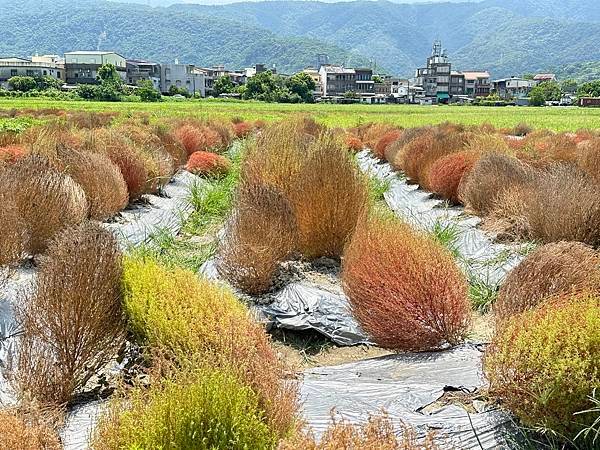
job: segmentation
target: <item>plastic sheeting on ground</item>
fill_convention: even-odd
[[[447,390],[457,390],[472,393],[485,384],[481,369],[481,351],[474,345],[465,345],[448,351],[392,355],[330,367],[320,367],[304,370],[301,392],[303,407],[303,417],[318,437],[322,434],[330,423],[332,409],[349,423],[364,423],[370,415],[386,410],[400,434],[402,430],[400,423],[414,428],[419,436],[424,437],[429,430],[435,433],[435,439],[442,448],[480,449],[479,441],[484,449],[505,448],[507,444],[504,437],[511,431],[511,418],[502,411],[480,407],[470,414],[458,404],[433,405]]]
[[[123,248],[138,245],[148,241],[153,234],[160,230],[166,230],[174,236],[178,233],[182,224],[191,211],[191,206],[189,202],[190,189],[194,182],[200,182],[199,178],[188,172],[182,171],[175,175],[171,181],[164,187],[162,196],[150,195],[144,196],[147,204],[134,206],[121,212],[119,222],[105,224],[106,228],[114,232]]]
[[[463,207],[445,207],[445,201],[431,198],[431,193],[422,190],[416,185],[410,185],[400,178],[389,163],[382,163],[368,151],[358,153],[358,161],[362,170],[380,179],[390,181],[390,188],[384,195],[387,205],[409,224],[426,231],[432,231],[436,225],[442,228],[453,227],[459,232],[455,244],[460,256],[457,260],[469,278],[479,281],[489,286],[498,286],[512,269],[521,262],[527,250],[531,248],[531,244],[505,244],[494,242],[495,236],[484,232],[476,227],[481,221],[479,217],[465,215]]]
[[[258,312],[261,318],[267,325],[292,330],[314,330],[330,338],[334,343],[344,346],[369,343],[369,339],[360,327],[350,312],[348,300],[341,288],[341,284],[323,286],[309,280],[304,280],[290,283],[280,290],[272,295],[273,302],[265,305],[252,301],[251,297],[239,292],[239,295],[249,300],[252,308]],[[200,273],[213,281],[221,279],[215,267],[214,260],[209,260],[201,268]]]

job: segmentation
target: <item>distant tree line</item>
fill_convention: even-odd
[[[274,74],[270,71],[265,71],[249,77],[245,85],[235,86],[233,82],[229,76],[222,76],[215,81],[213,88],[213,92],[215,96],[237,93],[245,100],[257,100],[269,102],[290,103],[309,103],[314,102],[314,98],[313,93],[316,88],[316,83],[308,74],[300,72],[290,77],[284,77],[280,75]]]

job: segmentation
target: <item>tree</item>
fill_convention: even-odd
[[[313,94],[316,87],[316,84],[312,77],[308,74],[303,72],[301,72],[294,75],[287,80],[286,85],[289,90],[292,94],[296,94],[302,102],[310,103],[314,101]]]
[[[550,101],[558,101],[563,97],[563,92],[558,82],[554,81],[546,81],[540,83],[533,88],[530,93],[530,104],[533,106],[542,106],[545,102]]]
[[[384,81],[384,80],[381,76],[377,75],[373,75],[372,79],[374,83],[383,83]]]
[[[528,73],[526,73],[522,75],[522,78],[526,80],[533,80],[534,78],[534,74]]]
[[[586,97],[600,97],[600,80],[596,80],[589,82],[585,83],[580,86],[577,91],[577,98]]]
[[[244,99],[253,99],[267,101],[277,101],[274,97],[277,89],[283,84],[280,77],[275,77],[271,71],[266,71],[257,74],[251,77],[247,80],[246,87],[243,96]]]
[[[218,96],[222,94],[226,94],[234,92],[235,86],[231,79],[230,75],[225,75],[218,78],[215,82],[213,86],[213,91],[215,96]]]
[[[578,84],[576,80],[572,79],[567,79],[563,81],[562,80],[561,87],[562,91],[566,93],[572,94],[576,93],[578,88]]]
[[[50,76],[46,75],[44,76],[40,76],[34,77],[38,90],[59,89],[63,86],[63,81]]]
[[[33,90],[37,88],[37,84],[34,78],[29,76],[14,76],[9,79],[8,82],[9,85],[12,90],[22,92],[27,92]]]
[[[109,63],[103,65],[98,69],[97,78],[101,83],[113,83],[119,85],[123,83],[123,82],[114,65]]]
[[[79,84],[76,89],[76,94],[81,98],[87,100],[92,100],[96,98],[97,96],[97,86],[93,85],[85,84]]]
[[[140,80],[138,83],[138,88],[136,92],[137,94],[143,102],[155,102],[161,100],[161,93],[155,89],[153,84],[151,80]]]
[[[173,96],[176,95],[181,95],[187,98],[189,98],[191,95],[187,89],[183,87],[178,87],[175,85],[171,85],[168,91],[169,95]]]

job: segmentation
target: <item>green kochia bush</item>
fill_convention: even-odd
[[[552,431],[565,439],[573,440],[580,431],[592,424],[595,418],[593,413],[575,414],[589,409],[594,405],[588,400],[595,388],[600,387],[600,297],[596,294],[582,293],[549,301],[538,309],[530,310],[509,320],[487,349],[484,364],[484,370],[490,382],[491,393],[496,396],[529,427],[541,427]]]
[[[217,370],[212,368],[183,371],[174,377],[167,378],[147,390],[134,389],[129,399],[125,402],[117,401],[100,422],[93,447],[97,450],[140,449],[183,450],[222,449],[267,449],[276,447],[277,434],[270,430],[260,409],[258,396],[232,373],[224,368]]]
[[[188,365],[190,361],[202,361],[215,367],[224,367],[234,371],[257,395],[269,427],[283,438],[294,428],[298,409],[296,384],[284,381],[288,369],[278,358],[262,325],[252,320],[246,307],[228,290],[185,270],[164,268],[151,258],[127,257],[124,264],[123,301],[130,330],[139,341],[178,365]]]

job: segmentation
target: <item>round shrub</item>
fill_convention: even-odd
[[[26,150],[23,146],[19,145],[11,145],[4,147],[0,147],[0,163],[4,162],[10,164],[14,163],[18,160],[22,158],[27,154]]]
[[[544,299],[558,295],[568,294],[576,290],[600,291],[600,257],[594,249],[578,242],[559,242],[543,245],[529,255],[514,269],[510,272],[500,290],[494,309],[495,316],[498,323],[504,322],[514,316],[536,306]]]
[[[584,141],[577,145],[577,165],[589,175],[597,181],[595,182],[600,182],[600,138],[595,138],[585,141]]]
[[[48,159],[39,155],[29,155],[5,169],[0,180],[0,192],[10,192],[20,217],[28,233],[27,252],[34,255],[44,251],[49,240],[66,227],[80,223],[87,217],[89,209],[85,193],[81,187],[68,175],[55,170]]]
[[[448,132],[437,130],[424,130],[419,137],[413,139],[406,145],[402,152],[403,161],[402,165],[407,176],[411,180],[417,183],[425,190],[430,190],[429,181],[429,173],[433,164],[440,158],[449,154],[459,151],[463,146],[465,142],[465,134],[454,132]]]
[[[61,168],[73,178],[82,188],[85,192],[89,207],[89,218],[101,221],[111,218],[128,204],[129,198],[127,185],[119,168],[106,156],[100,153],[84,152],[59,147],[57,154]]]
[[[239,188],[231,216],[227,223],[223,239],[219,242],[218,257],[218,269],[221,275],[236,287],[249,294],[259,294],[269,291],[272,287],[275,275],[280,263],[297,248],[298,230],[295,216],[292,207],[282,194],[273,188],[267,186],[244,183]]]
[[[115,236],[97,223],[87,222],[75,227],[64,229],[49,245],[46,253],[39,263],[39,272],[31,292],[27,291],[17,312],[17,318],[23,331],[19,338],[19,351],[14,376],[19,392],[24,396],[28,395],[45,404],[65,405],[77,390],[83,388],[89,379],[115,357],[124,340],[121,301],[122,258]]]
[[[231,167],[230,161],[224,156],[209,152],[201,151],[196,151],[189,158],[186,166],[186,170],[194,174],[204,176],[223,176],[227,174]]]
[[[223,369],[207,368],[192,370],[188,373],[180,373],[160,381],[147,390],[139,388],[132,391],[128,399],[113,405],[112,411],[101,419],[94,440],[96,450],[143,449],[274,449],[279,437],[268,427],[257,396],[251,388],[243,384],[232,372]]]
[[[165,150],[171,157],[177,169],[185,165],[187,161],[188,155],[186,149],[183,147],[169,127],[159,124],[153,128],[154,133],[160,140]]]
[[[462,180],[459,186],[459,198],[464,205],[476,214],[485,215],[492,211],[496,199],[504,192],[514,187],[526,186],[536,180],[536,171],[526,164],[513,157],[496,153],[490,153],[481,157],[475,164],[470,172]]]
[[[322,257],[339,258],[356,225],[368,199],[368,191],[364,176],[360,172],[349,153],[345,151],[334,136],[328,133],[323,133],[310,145],[305,153],[295,157],[299,159],[298,177],[287,181],[287,197],[293,208],[298,226],[298,250],[306,257],[310,259]]]
[[[391,145],[402,136],[402,130],[391,130],[384,134],[377,142],[375,146],[372,150],[375,156],[382,160],[385,158],[385,153],[388,147]]]
[[[175,136],[190,156],[193,152],[202,151],[207,151],[220,145],[221,143],[221,137],[217,132],[206,126],[197,127],[189,124],[184,124],[174,131]]]
[[[529,229],[530,238],[546,243],[561,241],[579,241],[595,247],[600,246],[600,187],[590,176],[573,164],[553,164],[538,176],[530,193],[525,199],[526,205],[524,212]]]
[[[148,177],[145,187],[145,193],[154,194],[158,192],[164,186],[169,183],[175,171],[174,162],[169,153],[164,149],[162,145],[157,146],[152,146],[142,147],[139,149]]]
[[[470,305],[467,296],[467,283],[449,251],[428,237],[419,233],[395,218],[378,214],[361,220],[350,243],[345,251],[342,266],[342,278],[344,289],[349,298],[353,313],[362,327],[379,346],[395,350],[429,350],[439,348],[447,344],[456,345],[466,336],[470,322]]]
[[[254,128],[252,124],[251,123],[242,121],[243,122],[234,123],[233,126],[234,135],[238,138],[244,138],[246,137],[253,132]]]
[[[140,154],[126,143],[122,146],[106,148],[106,154],[110,159],[119,169],[127,186],[127,189],[130,201],[138,200],[145,191],[148,175],[144,162]]]
[[[346,148],[347,148],[352,151],[355,152],[361,151],[364,147],[364,145],[362,141],[358,137],[353,134],[347,134],[345,137],[344,141]]]
[[[572,440],[583,428],[592,424],[597,414],[575,414],[593,407],[588,398],[600,384],[600,297],[596,294],[581,293],[545,304],[539,308],[530,310],[513,318],[500,330],[486,350],[484,361],[484,371],[490,383],[490,391],[528,427],[541,427],[552,430],[560,435]]]
[[[395,170],[404,170],[403,163],[404,165],[404,152],[408,150],[407,144],[425,133],[428,128],[409,128],[404,130],[400,138],[395,141],[387,147],[384,153],[385,158],[392,166]]]
[[[429,175],[429,184],[432,192],[437,194],[455,204],[459,204],[458,191],[460,183],[463,178],[473,167],[478,158],[476,153],[465,151],[461,151],[443,157],[437,160],[431,167]]]
[[[286,435],[294,425],[298,407],[296,383],[283,381],[287,369],[279,360],[262,325],[251,320],[248,310],[225,288],[198,277],[192,272],[179,269],[166,269],[150,259],[131,257],[126,259],[123,282],[124,294],[123,303],[130,330],[138,341],[173,360],[183,364],[191,361],[203,361],[214,366],[235,368],[236,374],[256,392],[270,428],[280,436]]]

